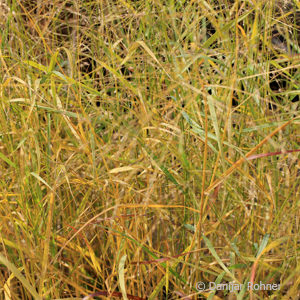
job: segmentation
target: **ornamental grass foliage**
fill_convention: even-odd
[[[225,0],[189,1],[158,0],[154,1],[109,0],[83,1],[61,0],[54,1],[2,0],[0,6],[0,299],[299,299],[299,214],[300,202],[299,123],[300,51],[299,16],[299,1],[229,1]]]

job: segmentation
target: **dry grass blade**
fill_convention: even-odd
[[[34,298],[34,299],[41,300],[42,300],[42,296],[41,298],[36,291],[36,290],[21,273],[16,267],[1,254],[0,255],[0,263],[6,266],[10,272],[12,272],[14,275],[21,283],[30,293]]]

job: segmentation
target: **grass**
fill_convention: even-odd
[[[114,299],[299,299],[299,254],[299,185],[300,181],[299,144],[299,21],[292,16],[299,12],[299,3],[293,0],[293,10],[280,5],[279,1],[59,1],[12,1],[0,2],[0,80],[0,227],[0,299]],[[209,284],[244,284],[241,289],[234,291],[209,289]],[[247,289],[248,284],[269,284],[267,288]],[[281,39],[271,42],[274,31],[280,33]],[[203,282],[207,289],[200,291],[197,282]]]

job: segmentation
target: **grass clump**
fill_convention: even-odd
[[[299,298],[299,99],[299,5],[291,0],[289,5],[276,1],[161,1],[1,1],[0,71],[0,214],[1,218],[0,293],[2,299],[85,299],[89,297],[143,299],[293,299]],[[208,284],[239,284],[239,290],[213,290]],[[259,284],[258,289],[248,289],[248,284]],[[202,282],[205,287],[202,291],[198,282]]]

